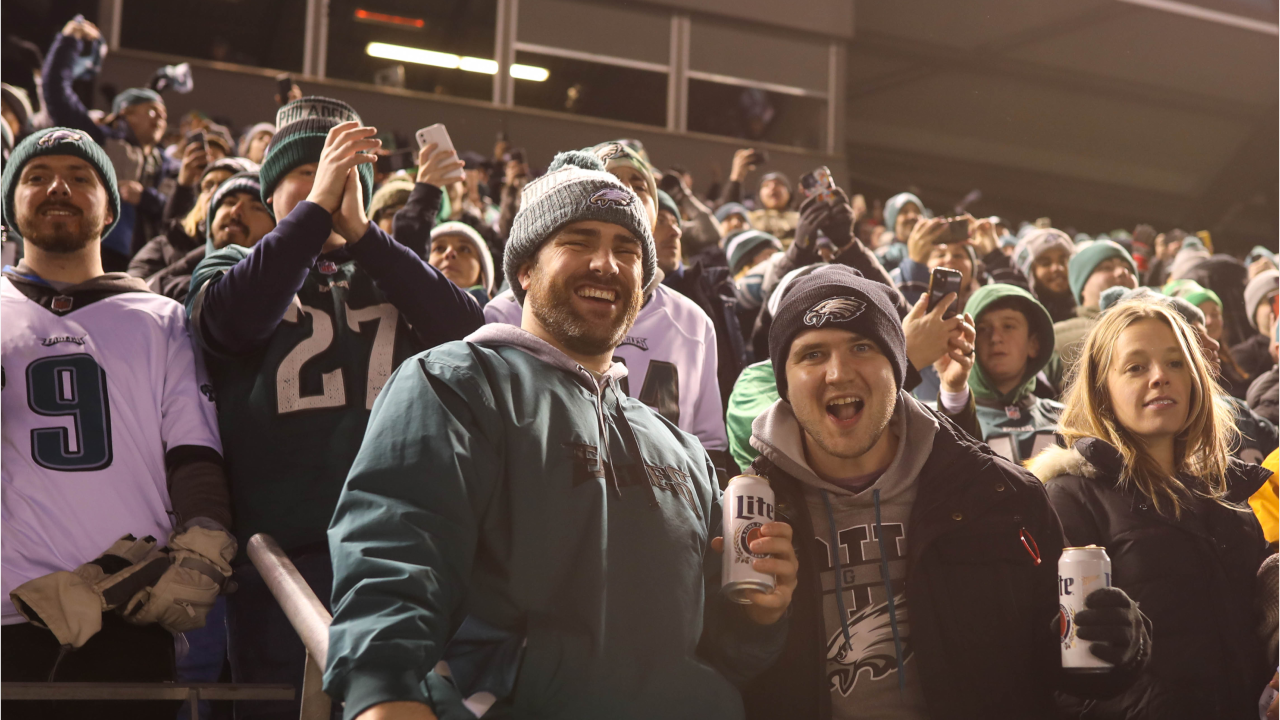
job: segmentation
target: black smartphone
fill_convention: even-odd
[[[192,132],[188,137],[188,145],[198,143],[200,144],[203,150],[207,153],[209,149],[208,147],[207,134],[202,130],[198,130]]]
[[[769,157],[767,150],[760,149],[758,150],[754,150],[750,157],[749,164],[757,166],[768,163]]]
[[[953,269],[942,267],[936,267],[931,271],[928,292],[928,302],[926,310],[931,312],[941,300],[949,293],[956,293],[958,298],[961,287],[962,276],[960,272]],[[943,314],[943,319],[949,319],[957,314],[955,301]]]
[[[949,225],[949,242],[954,243],[965,242],[970,239],[970,227],[968,218],[953,218],[948,221]]]
[[[289,103],[289,95],[294,84],[290,73],[282,73],[276,76],[277,88],[277,93],[279,97],[279,103],[282,105]]]

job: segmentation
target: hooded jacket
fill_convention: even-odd
[[[1268,553],[1262,529],[1245,502],[1268,479],[1270,471],[1232,459],[1228,470],[1229,492],[1226,501],[1243,506],[1239,508],[1202,500],[1191,501],[1179,519],[1157,511],[1148,496],[1118,485],[1123,460],[1114,447],[1093,437],[1077,441],[1073,448],[1051,448],[1030,461],[1029,468],[1043,481],[1071,545],[1095,544],[1104,547],[1111,560],[1113,583],[1137,601],[1154,626],[1152,657],[1146,671],[1125,694],[1099,703],[1063,702],[1071,717],[1136,720],[1206,720],[1257,717],[1259,696],[1275,669],[1275,658],[1266,659],[1253,608],[1256,573]]]
[[[1061,668],[1058,636],[1049,625],[1058,612],[1057,563],[1063,547],[1062,529],[1041,484],[1022,469],[997,456],[946,419],[900,391],[898,413],[907,413],[918,423],[934,426],[931,443],[899,447],[925,457],[914,477],[914,496],[906,523],[905,578],[901,588],[909,613],[909,660],[888,631],[859,644],[879,651],[855,667],[858,672],[887,673],[886,665],[914,664],[929,717],[952,719],[1054,718],[1054,689],[1095,697],[1114,695],[1131,683],[1145,661],[1141,654],[1131,666],[1092,676],[1066,674]],[[831,670],[828,658],[841,658],[843,628],[826,627],[822,603],[832,589],[821,584],[828,559],[816,553],[830,540],[816,535],[811,500],[821,483],[808,467],[797,439],[801,431],[791,412],[782,412],[780,400],[773,412],[757,421],[753,442],[762,453],[752,469],[769,480],[775,492],[779,515],[794,528],[800,571],[791,606],[790,629],[780,659],[743,691],[749,718],[832,718],[832,686],[842,668]],[[1020,537],[1033,539],[1025,547]]]
[[[1028,361],[1019,385],[1007,393],[1000,392],[977,359],[967,382],[977,404],[977,416],[981,429],[983,441],[999,454],[1015,462],[1031,457],[1041,449],[1056,442],[1057,424],[1063,406],[1058,402],[1038,397],[1034,393],[1038,374],[1049,362],[1054,350],[1054,331],[1051,317],[1045,308],[1028,292],[1016,286],[1005,284],[994,284],[981,287],[966,303],[965,312],[971,315],[976,323],[981,322],[982,316],[993,304],[1012,302],[1027,320],[1029,332],[1038,340],[1039,352]]]
[[[743,681],[773,662],[786,632],[786,619],[767,627],[753,624],[719,593],[721,563],[708,544],[721,533],[721,494],[710,460],[696,439],[618,389],[627,368],[618,362],[598,377],[544,341],[519,328],[497,324],[408,360],[394,373],[379,399],[331,524],[329,538],[336,576],[326,691],[345,700],[347,719],[382,701],[413,700],[432,703],[440,717],[459,700],[486,691],[498,698],[493,715],[551,718],[741,718],[743,702],[730,680]],[[452,682],[431,671],[446,661]]]

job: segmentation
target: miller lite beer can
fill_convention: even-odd
[[[1063,668],[1071,672],[1105,672],[1111,668],[1112,664],[1098,658],[1089,651],[1090,641],[1077,638],[1076,614],[1086,608],[1085,600],[1088,595],[1099,588],[1111,587],[1111,562],[1104,548],[1091,545],[1086,547],[1065,548],[1060,559],[1058,578],[1060,601],[1061,656]]]
[[[722,564],[722,592],[732,601],[743,604],[751,602],[746,598],[747,591],[756,590],[767,593],[775,588],[776,581],[773,575],[757,572],[752,567],[752,560],[770,557],[750,552],[750,543],[761,537],[761,528],[775,519],[774,494],[766,479],[751,475],[740,475],[731,480],[723,495],[723,518],[724,548]]]

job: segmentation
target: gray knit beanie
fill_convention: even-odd
[[[642,287],[647,289],[657,274],[656,252],[647,213],[638,196],[605,169],[604,164],[594,155],[580,150],[557,154],[545,174],[527,184],[522,193],[520,211],[516,214],[505,249],[504,274],[518,302],[523,303],[525,295],[518,278],[520,268],[535,256],[543,244],[563,227],[571,223],[590,220],[615,224],[628,230],[641,241],[642,263]]]
[[[1244,292],[1245,307],[1249,324],[1260,332],[1265,332],[1265,328],[1256,328],[1256,313],[1258,306],[1272,294],[1276,292],[1280,282],[1280,272],[1270,270],[1258,274],[1247,285]]]

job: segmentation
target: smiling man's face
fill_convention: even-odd
[[[87,161],[72,155],[43,155],[30,160],[22,169],[14,195],[16,222],[23,238],[42,250],[54,253],[73,253],[84,249],[91,241],[100,239],[105,224],[111,222],[113,216],[108,208],[108,193],[96,171]]]
[[[640,240],[622,226],[598,221],[579,221],[563,227],[541,247],[533,261],[520,270],[519,281],[527,293],[525,302],[536,320],[557,343],[574,354],[596,356],[610,352],[625,338],[641,307],[643,267]]]

